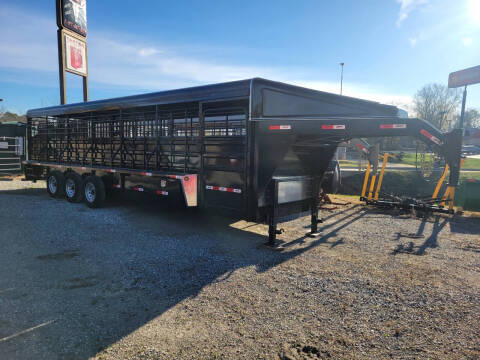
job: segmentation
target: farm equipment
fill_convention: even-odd
[[[450,182],[446,189],[444,195],[439,197],[440,191],[450,169],[449,163],[447,163],[431,197],[421,199],[411,198],[399,195],[387,195],[379,198],[385,172],[389,158],[395,158],[395,155],[387,153],[379,155],[378,147],[369,145],[364,139],[353,139],[351,143],[367,156],[368,162],[361,193],[360,200],[365,201],[366,204],[385,208],[389,207],[394,208],[400,208],[404,210],[420,210],[426,212],[433,212],[454,213],[453,209],[455,198],[455,189],[456,185],[452,185],[452,181],[456,181],[457,185],[459,174],[450,173]],[[453,161],[453,154],[457,155],[460,162],[458,173],[462,163],[459,147],[461,144],[461,131],[457,130],[451,135],[449,135],[450,141],[450,149],[446,149]],[[379,159],[382,159],[382,167],[376,182]]]
[[[311,215],[311,234],[317,233],[319,198],[322,185],[338,144],[351,138],[415,135],[430,143],[433,149],[446,158],[450,168],[450,184],[453,189],[458,181],[459,166],[455,156],[459,142],[457,132],[443,134],[423,120],[407,118],[396,107],[256,78],[247,80],[134,96],[38,109],[28,111],[28,158],[25,164],[25,177],[30,180],[45,179],[50,194],[73,202],[83,200],[91,207],[101,207],[107,192],[115,189],[138,191],[154,196],[169,197],[189,207],[228,209],[251,221],[264,222],[269,225],[269,244],[275,245],[278,222],[285,217],[309,211]]]

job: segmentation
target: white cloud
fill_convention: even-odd
[[[409,14],[415,10],[419,7],[428,3],[430,1],[428,0],[395,0],[398,1],[396,2],[401,4],[401,5],[399,13],[396,24],[399,28],[401,26],[402,22],[406,20],[408,18]]]
[[[462,44],[467,47],[468,47],[472,44],[473,40],[471,37],[463,37],[461,40]]]
[[[91,83],[125,89],[156,90],[176,88],[257,77],[269,78],[333,93],[339,93],[339,81],[331,82],[323,82],[311,78],[312,69],[307,69],[277,66],[260,66],[234,62],[213,60],[211,56],[212,50],[208,48],[203,50],[196,45],[192,50],[187,45],[180,48],[157,43],[127,34],[111,34],[98,32],[92,27],[89,32],[88,44],[89,48],[89,74]],[[0,45],[0,67],[31,71],[40,71],[51,74],[57,71],[56,27],[54,21],[21,11],[15,8],[11,8],[0,5],[0,33],[5,34]],[[380,102],[404,106],[411,103],[411,98],[404,95],[389,94],[378,90],[375,85],[361,84],[354,84],[347,81],[344,85],[344,95],[362,98]],[[56,86],[51,75],[51,86]],[[37,81],[32,77],[31,82]]]

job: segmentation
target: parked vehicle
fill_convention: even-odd
[[[433,149],[448,157],[449,137],[422,120],[404,118],[396,107],[308,89],[262,79],[246,80],[149,94],[38,109],[28,111],[28,159],[25,163],[25,177],[31,180],[46,179],[48,192],[54,197],[64,197],[71,202],[84,201],[92,208],[103,205],[106,192],[116,189],[138,191],[157,196],[176,197],[188,207],[210,207],[234,211],[251,221],[269,223],[269,243],[274,244],[277,232],[277,223],[282,217],[311,210],[311,233],[317,233],[319,192],[338,144],[349,139],[358,137],[415,135],[430,143]],[[331,172],[335,179],[339,173],[338,163]],[[454,160],[449,158],[451,163],[455,174]]]
[[[464,145],[462,148],[462,153],[470,155],[475,155],[480,154],[480,147],[475,145]]]

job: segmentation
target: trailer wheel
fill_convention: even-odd
[[[83,186],[84,192],[84,200],[88,207],[93,208],[98,208],[102,206],[105,200],[106,193],[105,190],[105,186],[103,182],[99,177],[93,175],[88,177],[87,177],[85,181]]]
[[[341,174],[340,167],[338,161],[331,161],[328,168],[324,179],[321,186],[324,191],[329,194],[333,194],[337,193],[340,189],[342,181],[341,180]]]
[[[65,188],[65,177],[62,172],[58,171],[53,171],[48,174],[48,175],[46,183],[47,192],[53,197],[54,197],[58,198],[63,197]]]
[[[337,163],[333,172],[332,185],[332,189],[331,193],[334,194],[338,193],[339,189],[340,191],[341,183],[341,175],[340,168],[338,162]]]
[[[74,203],[79,202],[83,199],[84,194],[83,187],[83,181],[82,177],[78,174],[74,172],[71,172],[66,175],[65,180],[65,194],[67,201]]]

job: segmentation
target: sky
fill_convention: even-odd
[[[90,100],[114,97],[257,77],[290,83],[335,93],[340,92],[340,62],[345,62],[343,94],[396,105],[410,110],[413,94],[425,84],[436,82],[447,85],[448,73],[480,64],[480,0],[254,0],[235,1],[229,0],[194,0],[160,1],[114,0],[87,1],[89,76]],[[13,112],[24,113],[29,109],[59,104],[58,66],[55,0],[0,0],[0,96],[4,101],[0,106]],[[67,103],[82,101],[81,78],[70,73],[67,77]],[[480,84],[469,87],[467,106],[480,108]]]

